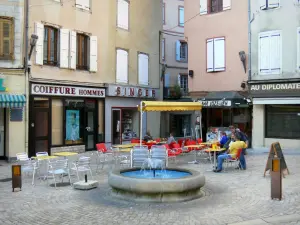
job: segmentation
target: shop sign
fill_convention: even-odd
[[[275,84],[251,84],[250,87],[250,91],[252,96],[255,97],[271,97],[290,96],[299,96],[300,94],[300,83],[277,83]]]
[[[157,92],[157,90],[153,89],[138,87],[134,87],[116,86],[109,86],[108,91],[108,95],[111,96],[127,97],[146,98],[156,98]]]
[[[39,84],[32,84],[31,87],[31,94],[34,95],[58,96],[66,96],[83,97],[104,98],[105,96],[105,89],[101,88],[90,88],[86,87],[68,86],[53,85]]]
[[[231,100],[209,100],[205,101],[199,101],[201,102],[203,107],[231,107]]]

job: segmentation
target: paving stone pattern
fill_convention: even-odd
[[[283,201],[271,201],[270,196],[270,178],[268,174],[264,179],[263,174],[267,157],[266,153],[247,155],[248,171],[239,171],[232,169],[217,174],[206,171],[212,167],[207,162],[196,165],[187,164],[187,161],[192,160],[194,156],[187,156],[179,157],[178,167],[191,168],[203,172],[206,177],[206,184],[203,189],[204,197],[193,201],[183,203],[161,204],[137,203],[119,200],[111,196],[111,190],[107,183],[107,175],[111,167],[107,166],[94,177],[99,181],[99,188],[87,191],[74,190],[71,186],[63,186],[56,189],[52,187],[45,181],[37,181],[35,186],[31,187],[31,180],[28,176],[23,179],[23,187],[22,191],[12,193],[11,182],[0,182],[0,225],[13,224],[54,224],[73,224],[134,225],[221,225],[230,224],[235,225],[278,224],[285,225],[300,224],[300,182],[299,178],[300,172],[300,154],[286,154],[286,161],[291,174],[283,178]],[[10,165],[0,161],[0,179],[10,177]],[[76,181],[74,176],[72,180]]]

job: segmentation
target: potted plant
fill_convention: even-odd
[[[174,86],[170,88],[170,97],[173,98],[178,99],[182,96],[181,87],[178,85],[174,85]]]

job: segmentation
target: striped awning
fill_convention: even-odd
[[[23,108],[26,102],[26,98],[25,95],[11,94],[0,94],[0,108]]]

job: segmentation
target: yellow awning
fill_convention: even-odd
[[[142,105],[143,109],[144,112],[155,111],[200,111],[202,108],[202,104],[198,102],[174,102],[156,101],[142,101]]]

